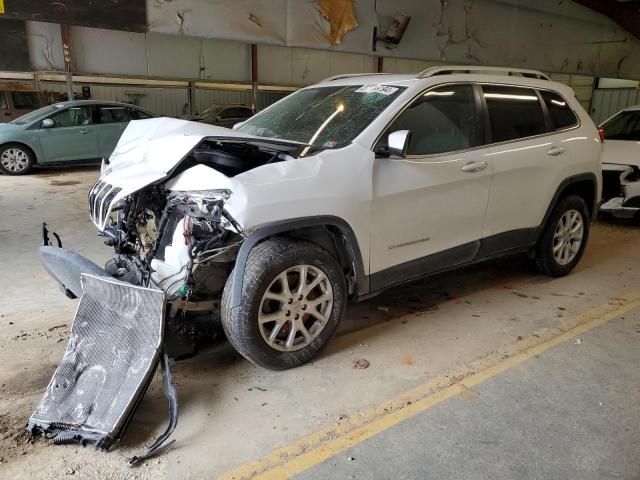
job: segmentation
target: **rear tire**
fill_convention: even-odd
[[[247,260],[242,285],[234,285],[233,272],[227,281],[222,297],[222,323],[226,336],[237,351],[255,364],[273,370],[281,370],[298,366],[311,360],[330,339],[334,334],[346,308],[347,296],[345,276],[337,260],[327,251],[313,243],[278,237],[263,241],[252,249]],[[231,303],[234,288],[242,288],[242,303],[233,309]]]
[[[560,200],[552,212],[536,246],[536,263],[540,272],[551,277],[560,277],[569,274],[581,259],[588,240],[590,225],[589,211],[583,198],[576,195],[570,195]]]
[[[15,143],[11,143],[0,146],[0,172],[6,175],[22,175],[28,173],[32,168],[35,163],[35,158],[32,151],[27,147],[23,145]]]

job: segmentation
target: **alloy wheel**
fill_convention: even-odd
[[[327,275],[320,269],[311,265],[297,265],[287,269],[279,274],[271,283],[265,292],[261,300],[258,318],[259,328],[263,338],[269,346],[277,350],[287,352],[298,350],[307,346],[317,338],[327,325],[333,306],[334,297],[331,283]]]
[[[553,255],[557,263],[561,265],[566,265],[573,261],[580,249],[584,235],[584,223],[581,213],[574,209],[565,212],[559,219],[554,232],[553,241]]]
[[[4,150],[0,158],[0,163],[8,172],[17,173],[24,171],[29,166],[29,156],[25,151],[19,148],[9,148]]]

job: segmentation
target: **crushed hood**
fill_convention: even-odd
[[[136,166],[159,173],[167,173],[205,137],[241,137],[245,136],[230,129],[189,121],[164,117],[131,121],[123,133],[117,145],[109,159],[109,171],[114,171],[129,168]]]
[[[603,164],[632,165],[640,167],[640,142],[636,141],[618,140],[613,140],[605,139],[603,146],[602,161]]]
[[[121,189],[114,200],[116,201],[146,186],[166,178],[173,170],[203,139],[241,141],[248,143],[269,144],[267,143],[297,145],[297,142],[289,142],[244,134],[227,128],[165,117],[130,122],[109,159],[109,164],[100,179],[111,185],[116,185]]]

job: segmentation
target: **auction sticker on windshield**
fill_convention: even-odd
[[[355,92],[362,93],[379,93],[385,95],[390,95],[398,91],[398,88],[389,86],[381,85],[365,85],[355,90]]]

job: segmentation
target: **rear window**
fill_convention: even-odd
[[[605,138],[613,140],[623,140],[640,141],[640,111],[622,111],[602,125],[602,127],[605,131]]]
[[[553,92],[547,91],[540,91],[542,97],[546,105],[550,115],[554,130],[559,130],[571,127],[577,125],[578,120],[575,114],[567,102],[559,95]]]
[[[493,142],[499,142],[506,141],[538,135],[546,132],[545,122],[542,107],[536,93],[533,89],[503,86],[483,85],[482,87],[489,114]]]

